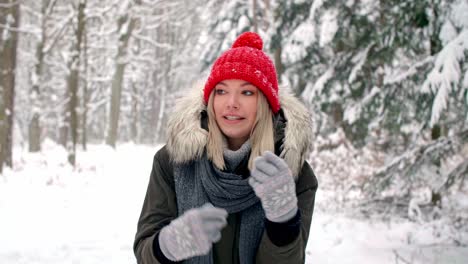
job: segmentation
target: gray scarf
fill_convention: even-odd
[[[264,213],[258,198],[248,183],[248,179],[243,179],[241,175],[221,171],[213,166],[207,158],[205,153],[202,159],[196,160],[187,164],[176,166],[174,175],[178,209],[179,216],[189,209],[199,207],[207,202],[211,202],[214,206],[223,208],[227,210],[229,214],[234,213],[241,212],[239,247],[239,253],[240,263],[247,264],[255,262],[255,257],[264,229]],[[207,255],[191,258],[184,261],[184,263],[213,264],[213,255],[212,250]],[[225,152],[225,159],[228,165],[239,164],[238,155],[229,154]]]

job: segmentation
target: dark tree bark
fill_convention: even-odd
[[[41,10],[42,18],[40,28],[41,26],[41,38],[38,43],[36,49],[36,57],[37,61],[34,67],[34,77],[32,80],[32,85],[30,98],[31,100],[32,114],[28,129],[28,134],[29,152],[39,152],[41,149],[41,126],[40,122],[41,108],[40,97],[41,89],[41,85],[43,81],[43,74],[45,53],[44,48],[45,44],[47,40],[46,33],[46,29],[45,25],[48,17],[56,1],[45,0],[41,0]]]
[[[111,93],[111,103],[110,107],[109,128],[106,140],[106,144],[111,146],[115,148],[118,135],[119,119],[120,115],[121,99],[123,82],[125,70],[127,63],[124,59],[127,53],[127,48],[129,43],[130,37],[135,26],[136,21],[135,18],[130,17],[128,13],[118,19],[118,30],[119,34],[118,45],[118,51],[116,59],[116,69],[113,76],[112,80]],[[140,1],[136,1],[135,0],[136,4],[140,4]],[[126,27],[126,30],[122,30]]]
[[[76,159],[76,145],[78,141],[78,115],[77,111],[78,105],[78,97],[79,79],[80,63],[81,47],[83,36],[85,29],[85,12],[86,1],[80,1],[78,8],[77,18],[78,24],[77,23],[76,39],[73,46],[73,55],[71,61],[70,74],[67,79],[68,93],[67,118],[69,130],[71,137],[71,145],[67,144],[68,154],[68,160],[74,167]]]
[[[19,20],[20,18],[18,1],[8,0],[0,0],[0,24],[7,26],[0,29],[0,56],[1,60],[0,67],[0,173],[2,172],[4,164],[11,167],[12,165],[12,144],[13,138],[12,134],[13,130],[14,108],[15,87],[16,53],[18,38],[17,30],[19,26]]]

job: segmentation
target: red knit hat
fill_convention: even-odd
[[[263,92],[269,103],[273,113],[278,113],[280,106],[278,95],[278,85],[275,67],[272,61],[262,50],[263,46],[263,42],[259,35],[253,32],[245,32],[238,37],[230,49],[226,51],[217,59],[212,67],[210,75],[207,80],[204,90],[204,100],[206,105],[213,88],[220,82],[229,79],[240,79],[251,83]]]

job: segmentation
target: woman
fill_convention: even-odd
[[[243,263],[303,263],[313,211],[317,180],[305,159],[311,138],[309,114],[299,101],[292,96],[285,94],[279,95],[275,68],[270,58],[262,51],[263,43],[258,34],[247,32],[239,36],[231,48],[216,60],[203,90],[203,95],[199,93],[189,96],[179,103],[174,115],[170,119],[168,129],[169,143],[156,153],[134,244],[134,251],[139,263]]]

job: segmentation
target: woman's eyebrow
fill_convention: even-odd
[[[241,88],[242,87],[250,85],[255,86],[253,84],[249,82],[244,82],[246,83],[241,84]]]

